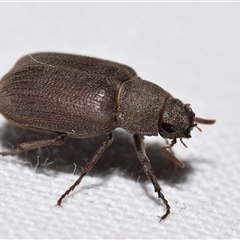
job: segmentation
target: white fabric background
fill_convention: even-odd
[[[163,214],[165,210],[153,189],[152,185],[146,179],[134,152],[133,146],[128,135],[121,133],[117,134],[115,144],[109,149],[89,176],[85,177],[81,184],[65,201],[62,208],[54,207],[58,198],[77,178],[77,174],[73,175],[75,163],[80,170],[100,144],[102,138],[85,141],[78,140],[70,141],[60,148],[55,147],[30,152],[20,157],[0,157],[0,238],[139,238],[157,239],[162,238],[240,238],[240,183],[239,179],[240,165],[238,149],[240,145],[239,135],[240,35],[240,3],[0,3],[0,76],[4,75],[20,57],[26,54],[41,51],[54,51],[89,55],[124,63],[134,68],[142,78],[157,83],[184,102],[189,103],[198,117],[218,119],[216,124],[211,126],[201,126],[203,133],[194,128],[191,139],[185,141],[189,149],[184,148],[180,142],[174,149],[175,154],[187,164],[185,169],[174,168],[161,153],[160,147],[165,143],[161,137],[146,138],[149,148],[148,153],[165,195],[171,206],[171,215],[164,221],[159,224],[157,216]],[[40,133],[32,134],[10,126],[5,119],[1,118],[0,133],[0,150],[12,147],[23,141],[44,138]],[[48,163],[55,162],[49,165],[43,163],[49,157]]]

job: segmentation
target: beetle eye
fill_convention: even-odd
[[[161,123],[159,129],[159,134],[164,138],[169,138],[171,133],[173,133],[175,131],[173,126],[169,124],[165,123]]]

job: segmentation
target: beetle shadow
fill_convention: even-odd
[[[75,168],[77,174],[83,166],[84,167],[97,150],[106,137],[104,135],[93,138],[83,139],[68,138],[65,144],[61,146],[51,146],[25,152],[18,155],[22,163],[31,165],[38,172],[46,174],[52,174],[52,169],[55,173],[60,172],[73,173]],[[120,130],[114,130],[114,140],[112,144],[104,153],[90,172],[89,175],[100,175],[104,177],[110,176],[112,174],[112,170],[117,169],[121,170],[123,174],[134,180],[142,182],[148,180],[142,168],[142,166],[135,152],[132,135]],[[147,143],[147,149],[146,151],[157,178],[168,182],[171,184],[186,182],[187,176],[194,170],[189,162],[185,162],[185,169],[180,169],[165,156],[161,150],[162,145],[158,143]],[[57,136],[53,134],[37,132],[23,129],[7,123],[0,130],[0,141],[3,151],[10,151],[15,148],[21,143],[45,139],[52,139]]]

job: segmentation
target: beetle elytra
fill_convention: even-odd
[[[16,155],[22,152],[51,145],[61,146],[66,141],[67,137],[80,138],[88,138],[106,134],[107,138],[82,170],[78,179],[58,200],[57,205],[61,205],[62,201],[81,181],[83,177],[87,174],[104,152],[111,144],[113,140],[113,129],[122,128],[133,135],[135,149],[138,157],[148,178],[152,183],[155,190],[166,206],[166,212],[159,220],[165,219],[170,214],[170,207],[162,192],[150,162],[146,154],[143,136],[156,136],[160,134],[163,138],[173,140],[170,144],[162,147],[163,152],[178,166],[184,167],[184,163],[172,154],[169,149],[173,147],[179,137],[184,146],[182,139],[191,137],[190,133],[193,128],[197,127],[197,123],[212,124],[216,121],[196,117],[189,104],[184,104],[159,86],[140,78],[133,69],[125,65],[110,61],[85,56],[57,53],[37,53],[21,58],[15,65],[2,79],[0,83],[0,112],[9,122],[20,127],[37,131],[55,133],[57,138],[34,141],[20,144],[19,147],[9,152],[0,152],[1,156]]]

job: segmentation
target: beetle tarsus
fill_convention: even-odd
[[[169,206],[167,199],[166,201],[165,197],[161,191],[160,189],[158,192],[158,197],[161,198],[164,203],[166,207],[166,211],[165,214],[160,217],[161,216],[157,216],[159,217],[159,222],[160,222],[166,218],[170,213],[170,204]]]

